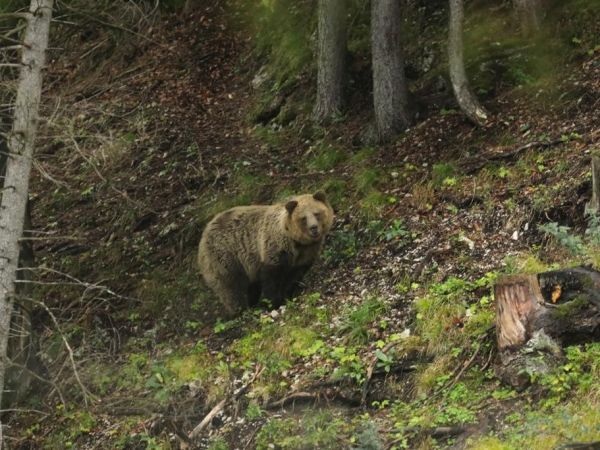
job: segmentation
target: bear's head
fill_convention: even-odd
[[[301,195],[291,198],[285,205],[287,212],[287,223],[286,227],[291,238],[298,243],[304,245],[314,244],[322,241],[325,236],[329,231],[333,223],[334,217],[333,211],[323,191],[312,194]]]

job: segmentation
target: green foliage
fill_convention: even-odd
[[[224,438],[220,437],[215,437],[217,438],[212,439],[209,444],[207,450],[229,450],[230,448]]]
[[[332,348],[328,356],[334,364],[335,368],[333,372],[333,379],[344,379],[346,378],[354,381],[358,384],[364,383],[366,372],[366,368],[365,364],[359,356],[357,347],[336,346]]]
[[[345,335],[349,343],[354,344],[363,345],[367,343],[369,339],[369,330],[371,329],[373,322],[377,321],[389,308],[379,297],[370,297],[356,307],[351,308],[348,312],[344,314],[340,328],[340,332]]]
[[[251,21],[255,47],[258,53],[268,58],[270,70],[274,79],[276,89],[294,80],[299,73],[314,67],[311,48],[310,49],[311,36],[316,26],[315,9],[311,3],[288,0],[265,0],[258,2],[246,2],[247,14]]]
[[[259,419],[263,416],[264,412],[259,405],[255,402],[250,402],[246,410],[245,416],[250,421]]]
[[[357,438],[356,442],[356,446],[351,449],[353,450],[383,450],[384,448],[383,444],[379,435],[379,432],[376,425],[370,420],[364,424],[360,433]]]
[[[310,411],[298,419],[290,418],[285,419],[273,418],[265,424],[256,437],[256,450],[267,450],[272,448],[287,449],[303,449],[312,448],[336,450],[343,447],[341,441],[346,430],[345,421],[334,416],[328,411]]]
[[[395,202],[395,198],[389,197],[377,190],[371,190],[359,201],[360,213],[365,219],[370,220],[379,219],[381,215],[383,208],[388,205]]]
[[[553,222],[541,225],[537,228],[553,238],[557,243],[568,251],[573,257],[583,258],[586,262],[590,262],[597,265],[600,261],[598,259],[598,251],[600,248],[600,219],[595,211],[590,211],[587,217],[588,225],[582,236],[572,234],[570,227],[558,225],[557,223]]]
[[[382,176],[381,171],[375,168],[365,168],[356,173],[354,177],[354,184],[357,191],[361,193],[365,193],[369,192],[375,188],[377,184],[382,181]]]
[[[585,395],[573,398],[566,404],[557,406],[550,410],[528,412],[523,417],[513,416],[510,427],[496,436],[471,439],[467,442],[466,448],[472,450],[486,450],[490,449],[513,450],[528,448],[539,450],[554,450],[565,443],[580,442],[593,442],[600,439],[600,406],[597,395],[592,397]]]
[[[455,180],[456,170],[452,164],[444,163],[433,164],[432,173],[432,182],[435,187],[450,186],[455,184]]]
[[[570,227],[559,225],[555,222],[545,224],[537,226],[539,230],[553,237],[557,242],[563,246],[573,255],[580,255],[583,253],[584,249],[583,243],[580,237],[572,235],[569,231]]]
[[[315,149],[307,163],[307,167],[312,170],[325,171],[332,169],[338,165],[338,164],[346,159],[346,155],[343,150],[329,145],[321,145]]]
[[[480,334],[492,325],[494,317],[488,295],[477,299],[473,298],[475,291],[482,288],[489,289],[498,275],[494,273],[488,273],[483,277],[472,282],[452,276],[442,283],[431,285],[426,295],[417,299],[415,304],[418,333],[426,340],[429,351],[435,354],[444,353],[452,347],[460,345],[474,335]]]
[[[368,232],[373,235],[374,240],[391,241],[401,241],[409,237],[416,237],[406,229],[403,220],[399,219],[395,219],[390,223],[386,224],[380,220],[373,220],[368,222],[367,227]]]
[[[566,348],[566,354],[567,362],[552,373],[543,375],[539,381],[541,385],[547,387],[549,391],[549,396],[543,402],[546,406],[555,404],[570,395],[571,391],[576,388],[583,392],[588,392],[594,385],[600,374],[600,343],[587,344],[582,348],[574,346]]]
[[[360,243],[356,232],[352,229],[350,224],[345,224],[341,229],[339,228],[333,230],[327,238],[327,244],[323,250],[322,257],[327,264],[336,265],[352,259],[356,256],[360,247]]]
[[[43,448],[49,450],[57,448],[64,448],[69,449],[74,448],[78,448],[77,443],[78,439],[85,437],[96,427],[97,420],[89,411],[81,411],[73,409],[60,404],[56,408],[56,420],[61,423],[61,430],[45,439]]]

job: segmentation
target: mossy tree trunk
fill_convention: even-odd
[[[21,50],[21,68],[14,108],[13,124],[7,140],[8,155],[0,205],[0,406],[4,389],[7,364],[7,352],[19,261],[20,243],[23,233],[26,217],[29,181],[32,163],[42,85],[42,71],[45,65],[45,53],[47,48],[53,0],[31,0],[29,12],[26,18],[27,23],[23,37],[23,46]]]
[[[542,12],[542,0],[514,0],[514,5],[515,13],[520,23],[522,33],[526,36],[530,36],[536,33],[540,29]]]
[[[450,9],[448,49],[450,78],[457,103],[462,111],[471,121],[478,125],[484,124],[487,119],[487,112],[480,104],[470,88],[470,84],[467,78],[464,61],[463,42],[464,7],[463,0],[449,0],[449,11]]]
[[[317,60],[318,68],[316,104],[314,110],[314,118],[318,123],[340,115],[343,107],[343,98],[345,75],[346,46],[347,40],[346,20],[347,0],[319,0],[318,7],[318,51]]]
[[[373,99],[376,125],[379,141],[387,141],[410,126],[410,118],[408,110],[407,90],[401,41],[401,10],[402,2],[395,0],[372,0],[371,23],[372,64],[373,76]]]

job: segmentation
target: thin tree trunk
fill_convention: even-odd
[[[515,12],[520,23],[522,33],[527,36],[530,36],[536,33],[540,29],[542,10],[542,4],[541,0],[514,0],[514,6]]]
[[[479,125],[484,124],[487,119],[487,112],[479,103],[475,96],[472,92],[467,78],[464,64],[463,45],[463,33],[464,11],[463,0],[449,0],[450,11],[448,48],[450,77],[456,100],[460,108],[470,120]]]
[[[19,240],[23,234],[28,194],[28,189],[42,87],[42,70],[45,64],[45,52],[48,45],[48,39],[53,0],[31,0],[30,11],[24,36],[24,44],[21,57],[22,66],[14,108],[14,120],[8,140],[9,155],[6,165],[6,170],[0,205],[0,403],[1,405],[7,359],[7,347],[14,297],[20,247]]]
[[[318,23],[318,64],[317,97],[314,112],[314,119],[319,122],[332,118],[341,113],[343,106],[343,98],[347,33],[346,28],[346,0],[319,0]]]
[[[380,141],[388,140],[405,129],[410,125],[410,119],[407,109],[407,91],[401,42],[401,32],[400,28],[401,14],[401,2],[397,0],[372,0],[371,33],[373,77],[373,96],[375,117],[378,136]]]
[[[592,185],[592,196],[590,200],[585,207],[585,214],[588,215],[596,215],[596,216],[600,214],[600,152],[595,150],[592,154],[591,161]]]

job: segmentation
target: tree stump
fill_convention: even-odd
[[[503,278],[495,286],[497,343],[500,356],[500,364],[496,369],[501,378],[517,388],[524,388],[529,382],[531,375],[547,373],[564,361],[562,346],[600,339],[600,272],[587,267],[575,268],[545,272],[535,275],[516,275]]]

